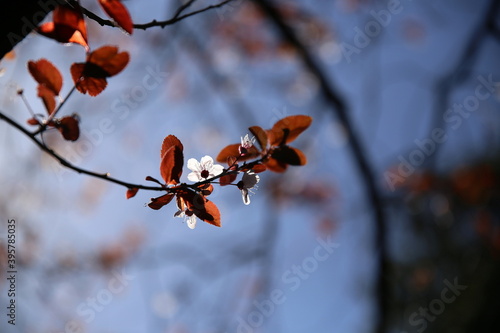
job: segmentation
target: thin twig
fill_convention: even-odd
[[[177,11],[175,15],[171,18],[163,21],[154,20],[150,22],[141,24],[134,24],[133,27],[135,29],[145,30],[152,27],[159,27],[163,28],[168,25],[171,25],[182,20],[194,15],[202,13],[209,10],[219,8],[234,0],[225,0],[218,4],[212,5],[206,7],[183,15],[180,15],[186,5],[181,6]],[[102,26],[117,27],[116,23],[112,21],[104,19],[93,13],[82,6],[80,6],[82,13]],[[76,1],[72,0],[68,0],[68,3],[73,6]]]
[[[74,85],[62,101],[58,106],[49,116],[43,124],[41,124],[39,128],[35,131],[33,133],[34,136],[46,130],[47,127],[50,122],[54,119],[56,115],[61,109],[68,99],[76,89],[76,85]]]
[[[186,3],[180,6],[177,10],[173,17],[174,18],[180,17],[179,16],[181,13],[182,15],[182,12],[193,4],[196,0],[191,0]]]
[[[108,173],[103,174],[91,171],[78,167],[74,165],[58,154],[35,137],[35,135],[27,130],[15,121],[0,111],[0,119],[2,119],[20,131],[28,137],[42,150],[60,162],[62,165],[79,173],[102,179],[125,187],[130,188],[136,188],[145,190],[160,191],[164,191],[169,190],[164,187],[144,186],[146,185],[135,184],[123,181],[110,177]]]
[[[18,95],[20,95],[22,100],[29,112],[33,118],[36,117],[36,113],[35,115],[34,111],[26,98],[22,89],[18,93]]]
[[[108,173],[99,173],[81,168],[74,165],[46,145],[40,140],[36,138],[36,133],[31,133],[14,120],[0,111],[0,119],[2,119],[27,136],[42,150],[57,160],[65,167],[75,171],[78,173],[84,174],[120,185],[130,189],[131,188],[135,188],[144,190],[161,191],[165,191],[170,193],[174,193],[181,188],[199,191],[201,186],[212,182],[226,175],[237,173],[245,169],[250,169],[255,165],[260,163],[270,155],[270,151],[259,159],[248,163],[244,163],[234,170],[226,169],[220,174],[192,184],[181,183],[177,186],[169,188],[159,183],[162,186],[149,186],[131,183],[110,177]]]

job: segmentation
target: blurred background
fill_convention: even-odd
[[[271,1],[280,21],[289,26],[299,43],[289,39],[260,1],[236,0],[166,27],[135,30],[132,36],[86,19],[91,49],[113,44],[130,53],[131,61],[122,73],[109,79],[107,89],[97,98],[74,93],[61,110],[61,115],[80,114],[81,138],[75,142],[63,141],[57,130],[44,134],[45,143],[78,166],[142,185],[146,176],[159,178],[160,148],[164,136],[174,134],[183,142],[185,159],[216,155],[225,145],[238,142],[252,125],[270,128],[277,120],[297,113],[313,116],[312,126],[293,143],[309,157],[306,167],[290,167],[285,174],[263,173],[250,205],[244,206],[238,189],[218,186],[210,197],[222,214],[221,229],[202,222],[192,231],[177,217],[174,203],[154,212],[145,205],[158,193],[143,191],[126,201],[125,188],[67,170],[6,122],[0,122],[0,284],[1,332],[166,332],[170,333],[329,332],[491,332],[499,330],[500,226],[499,148],[500,144],[500,22],[499,1],[419,1],[403,0]],[[24,125],[30,115],[16,90],[21,89],[35,112],[45,112],[25,63],[42,58],[50,60],[64,74],[63,97],[72,87],[69,65],[86,59],[81,45],[64,46],[32,32],[0,61],[0,111]],[[172,18],[182,1],[124,1],[135,23]],[[16,220],[16,326],[8,325],[7,223]],[[383,217],[379,220],[365,179],[353,154],[352,139],[359,141],[378,195]],[[326,84],[345,102],[344,109],[352,126],[352,133],[325,94]],[[82,6],[102,17],[106,16],[96,2],[84,0]],[[196,0],[185,13],[218,3],[210,0]],[[303,49],[313,59],[325,81],[306,63]]]

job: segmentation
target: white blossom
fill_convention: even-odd
[[[240,182],[237,183],[239,189],[240,189],[242,196],[243,203],[246,205],[250,205],[250,193],[254,194],[253,190],[257,188],[257,184],[260,180],[260,177],[253,172],[249,171],[244,173],[242,178]]]
[[[255,137],[249,138],[249,135],[247,134],[246,133],[245,137],[241,137],[241,147],[247,149],[251,148],[256,140]]]
[[[203,181],[207,179],[218,175],[223,172],[223,166],[218,164],[214,164],[213,158],[207,155],[207,156],[202,157],[200,162],[193,158],[189,159],[187,163],[187,166],[192,172],[187,176],[190,181],[196,182]]]

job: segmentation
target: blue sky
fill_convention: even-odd
[[[236,31],[240,21],[245,33],[261,37],[272,46],[279,41],[270,24],[256,20],[244,21],[251,13],[246,2],[237,1],[231,12],[207,12],[184,21],[180,25],[134,32],[133,37],[88,21],[90,47],[113,44],[130,53],[132,59],[125,71],[110,79],[108,88],[98,98],[73,94],[61,112],[81,114],[82,142],[60,142],[57,133],[49,133],[45,140],[83,168],[110,173],[117,178],[141,184],[147,175],[159,178],[159,150],[164,136],[174,134],[183,142],[185,159],[217,154],[225,145],[238,142],[250,125],[269,128],[277,119],[298,113],[313,116],[313,125],[294,143],[308,155],[308,165],[278,175],[265,172],[250,206],[244,206],[237,188],[216,188],[211,198],[222,212],[222,229],[200,222],[195,230],[188,229],[181,219],[172,218],[176,210],[173,203],[155,212],[144,205],[157,194],[141,191],[127,202],[124,188],[64,170],[20,134],[2,122],[0,128],[2,200],[2,219],[15,218],[19,225],[19,251],[27,261],[19,275],[18,324],[14,329],[3,320],[0,325],[5,332],[65,332],[76,322],[87,332],[250,332],[339,332],[372,332],[376,314],[373,287],[376,270],[373,215],[359,174],[340,124],[320,96],[318,85],[294,56],[277,56],[275,48],[252,57],[220,31]],[[282,1],[313,20],[300,21],[313,50],[325,73],[346,99],[351,117],[383,192],[391,197],[385,172],[420,148],[415,142],[429,139],[433,128],[443,128],[446,138],[438,155],[425,160],[424,165],[433,161],[443,170],[487,153],[487,147],[498,147],[498,88],[454,129],[445,119],[434,123],[435,115],[473,96],[483,77],[498,80],[498,42],[484,42],[466,80],[452,90],[444,110],[436,108],[436,81],[454,67],[473,29],[489,2],[449,1],[424,1],[376,2],[349,9],[348,2]],[[43,105],[37,100],[35,83],[24,65],[31,59],[47,58],[64,73],[63,96],[70,88],[69,64],[85,59],[80,46],[64,46],[39,36],[31,36],[16,48],[16,59],[0,63],[6,69],[0,80],[1,110],[23,124],[29,114],[15,92],[20,86],[36,111]],[[292,195],[313,182],[326,184],[334,193],[328,202],[317,205],[290,198],[278,206],[271,196],[270,184],[277,182]],[[102,248],[130,238],[141,240],[139,248],[120,266],[104,273],[94,261]],[[168,18],[175,10],[161,1],[131,2],[125,2],[136,23]],[[391,217],[390,247],[395,258],[403,251],[406,217],[397,215]],[[392,13],[364,44],[359,32],[372,27],[382,11]],[[318,232],[318,224],[326,216],[335,221],[335,232]],[[158,85],[148,90],[143,84],[148,75],[158,79]],[[59,266],[65,257],[75,261],[74,268]],[[6,301],[5,285],[0,284],[2,309]],[[93,298],[100,299],[97,310],[90,305]],[[349,55],[345,50],[353,46],[359,51]],[[326,28],[327,34],[318,33],[318,26]],[[333,243],[330,254],[323,244]],[[201,0],[197,6],[213,3]]]

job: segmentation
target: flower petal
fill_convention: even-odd
[[[260,177],[252,172],[247,172],[242,176],[243,186],[244,188],[249,189],[253,188],[260,180]]]
[[[189,173],[187,177],[188,179],[189,180],[193,182],[197,182],[202,180],[200,172],[196,171],[192,171],[194,172]]]
[[[214,164],[210,170],[210,173],[214,175],[212,176],[216,176],[222,173],[224,169],[224,167],[222,165],[216,164],[215,165]]]
[[[250,204],[250,200],[248,190],[246,188],[242,188],[244,189],[241,189],[243,203],[246,205],[249,205]]]
[[[193,171],[200,171],[202,170],[200,164],[196,159],[192,158],[190,158],[187,163],[188,170],[189,169]]]
[[[186,219],[187,225],[190,229],[194,229],[196,227],[197,219],[196,221],[196,216],[194,215],[191,216]]]
[[[213,165],[213,158],[207,155],[201,158],[200,163],[200,164],[203,170],[211,171],[210,170]]]

